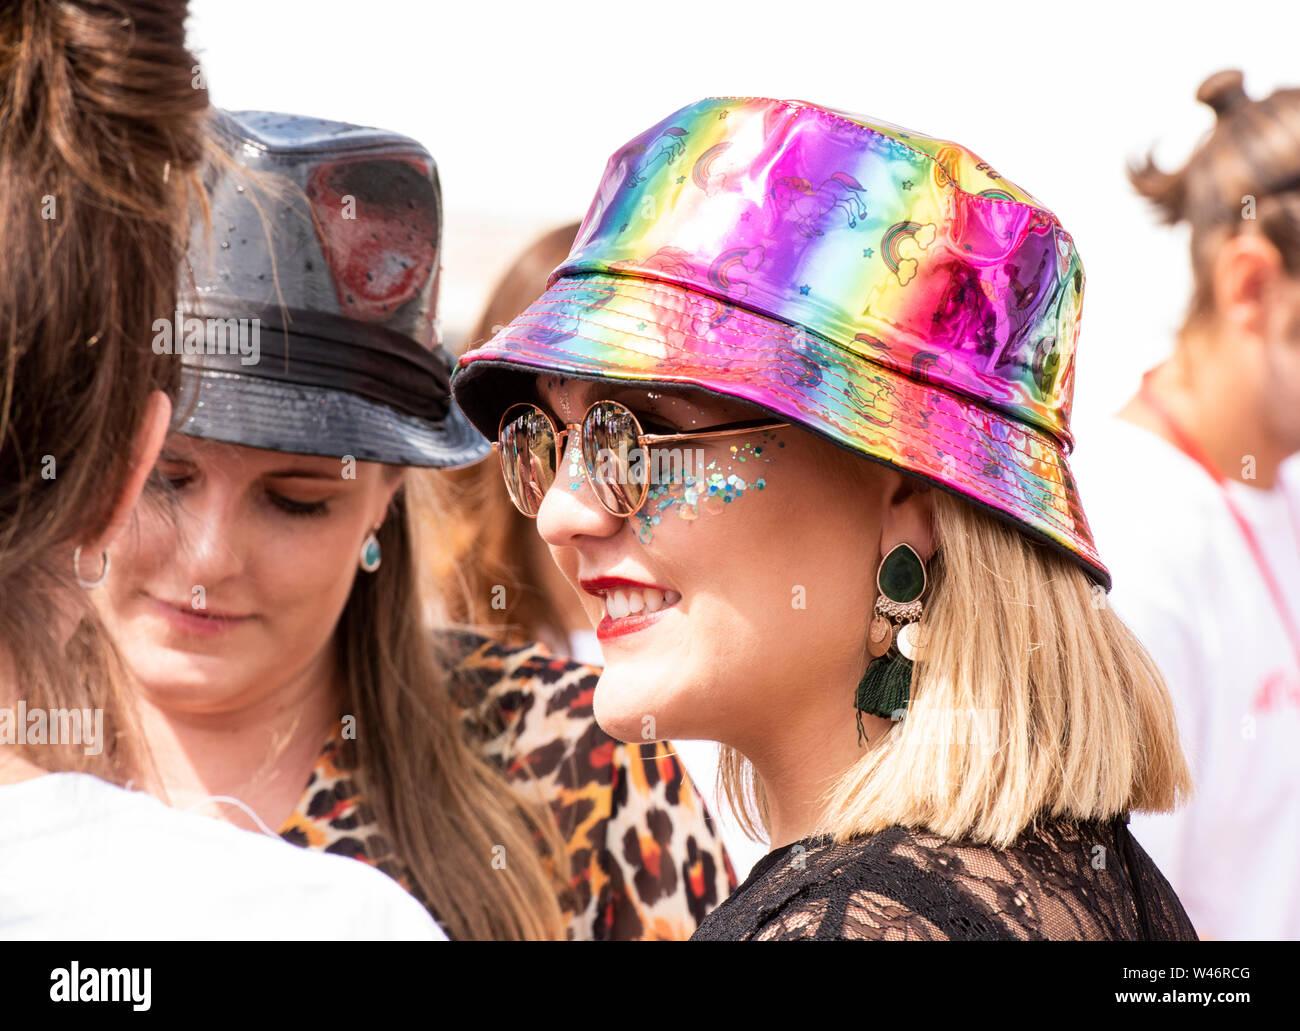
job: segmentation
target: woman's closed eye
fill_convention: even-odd
[[[295,491],[263,485],[261,491],[265,502],[281,513],[294,517],[323,515],[329,513],[328,499],[301,496]],[[159,489],[181,494],[193,485],[197,477],[197,469],[190,463],[162,460],[156,466],[154,472],[156,479],[155,486]]]
[[[267,499],[276,507],[285,513],[294,516],[315,516],[327,514],[329,506],[325,500],[311,501],[298,500],[273,490],[267,489],[266,494]]]
[[[155,466],[151,480],[151,486],[179,491],[190,484],[196,472],[191,464],[162,459]]]
[[[266,499],[279,511],[291,516],[317,516],[326,514],[329,510],[329,502],[336,491],[330,480],[308,473],[301,475],[286,475],[268,476],[259,482]]]

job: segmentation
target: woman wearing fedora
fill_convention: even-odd
[[[154,350],[183,366],[179,430],[169,436],[135,532],[114,549],[99,607],[132,673],[153,773],[142,781],[170,802],[281,836],[304,847],[359,859],[388,873],[425,904],[452,938],[687,938],[735,882],[694,787],[665,746],[616,743],[595,724],[589,699],[599,672],[531,645],[506,647],[470,631],[431,630],[434,593],[423,577],[419,531],[437,489],[421,470],[454,468],[481,460],[491,448],[451,404],[450,358],[439,342],[436,307],[442,213],[436,168],[429,154],[413,140],[379,130],[283,114],[222,112],[213,123],[229,160],[213,162],[207,172],[213,231],[190,249],[195,281],[172,318],[155,324]]]
[[[1104,603],[1110,577],[1094,546],[1066,460],[1083,272],[1072,240],[1051,212],[962,146],[807,103],[714,97],[677,111],[614,154],[569,258],[552,276],[548,291],[491,341],[461,357],[452,384],[468,418],[495,441],[510,493],[586,600],[607,660],[593,699],[599,724],[616,737],[708,738],[722,742],[729,795],[775,846],[734,894],[702,923],[695,939],[1193,939],[1196,935],[1170,885],[1125,828],[1130,810],[1171,810],[1190,786],[1168,693],[1146,652]]]

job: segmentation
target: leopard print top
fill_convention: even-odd
[[[510,781],[536,779],[549,799],[569,856],[572,880],[560,899],[570,940],[685,940],[736,885],[736,877],[699,794],[667,743],[623,744],[606,735],[593,720],[592,700],[599,669],[552,656],[540,643],[511,648],[472,633],[442,632],[439,640],[454,664],[450,684],[469,735]],[[354,780],[355,758],[340,726],[320,754],[296,809],[279,831],[292,844],[359,859],[384,871],[419,898],[404,867],[390,852]]]

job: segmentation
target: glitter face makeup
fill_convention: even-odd
[[[864,463],[860,458],[796,427],[758,427],[682,449],[679,465],[661,464],[640,511],[627,519],[608,510],[586,479],[585,463],[566,454],[560,473],[540,503],[534,524],[560,570],[579,593],[602,652],[604,668],[592,702],[603,730],[620,740],[707,739],[741,745],[767,738],[773,713],[780,712],[786,733],[806,719],[809,742],[824,738],[823,694],[839,716],[850,700],[860,669],[878,559],[869,542],[878,537],[884,492],[900,474]],[[539,377],[536,402],[557,422],[577,420],[598,400],[612,400],[632,410],[649,435],[752,422],[764,412],[729,398],[685,389],[612,389],[610,382],[574,380],[561,387],[553,378]],[[845,683],[843,698],[814,690],[792,707],[790,685],[808,680],[808,655],[816,655],[818,683]],[[846,539],[862,544],[846,550]]]
[[[759,433],[754,441],[728,445],[725,458],[708,462],[698,474],[679,468],[664,482],[650,486],[645,508],[633,518],[637,525],[637,537],[643,544],[653,541],[655,528],[661,524],[665,516],[690,523],[699,519],[702,513],[711,516],[720,515],[748,493],[766,489],[768,472],[763,466],[771,463],[774,450],[785,447],[775,431]]]

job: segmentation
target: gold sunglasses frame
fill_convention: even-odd
[[[592,410],[603,404],[616,406],[626,412],[636,429],[635,438],[638,448],[648,452],[648,445],[671,441],[738,435],[749,432],[790,427],[792,423],[776,421],[761,421],[742,424],[726,424],[714,429],[673,434],[645,434],[638,418],[625,404],[611,400],[597,400],[587,407],[580,422],[564,424],[562,430],[542,407],[530,402],[518,402],[507,408],[499,420],[497,438],[491,445],[498,455],[509,496],[518,511],[526,517],[536,519],[538,514],[525,511],[509,488],[510,480],[506,467],[507,457],[501,441],[502,432],[507,423],[507,416],[519,408],[528,408],[541,414],[550,425],[556,444],[552,485],[558,476],[560,464],[566,449],[570,433],[576,431],[581,442],[582,428]],[[599,491],[592,491],[605,510],[621,518],[631,518],[639,513],[644,506],[650,492],[648,485],[635,509],[626,513],[612,509],[604,501]],[[582,447],[584,471],[589,484],[594,483],[594,474],[586,459],[586,450]]]

